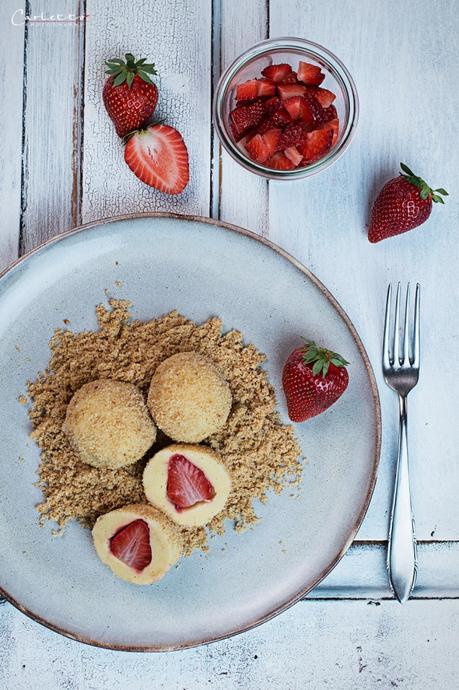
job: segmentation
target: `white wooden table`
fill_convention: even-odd
[[[172,655],[126,655],[88,648],[58,636],[30,621],[6,603],[0,610],[0,686],[5,689],[48,688],[222,689],[237,688],[457,688],[459,601],[459,482],[457,406],[448,384],[458,378],[458,170],[457,118],[459,103],[458,6],[449,0],[340,0],[131,0],[2,0],[0,7],[0,209],[0,263],[2,267],[46,239],[80,223],[107,216],[137,211],[168,210],[217,217],[266,235],[301,260],[329,287],[349,314],[364,341],[380,384],[384,439],[378,484],[368,515],[352,548],[331,575],[304,601],[267,625],[228,641]],[[237,167],[220,148],[211,124],[211,98],[221,70],[243,50],[263,37],[285,35],[302,36],[326,45],[344,61],[355,78],[362,103],[357,135],[348,153],[332,168],[308,181],[270,184]],[[379,366],[384,295],[388,280],[420,281],[423,288],[423,354],[421,380],[412,397],[410,415],[413,497],[420,545],[418,582],[411,602],[401,608],[390,595],[385,570],[385,551],[397,429],[396,404],[393,394],[383,384]],[[124,166],[119,142],[101,104],[104,59],[128,52],[154,60],[161,74],[159,113],[182,131],[190,151],[191,181],[185,193],[172,199],[144,186]],[[383,181],[397,173],[400,159],[436,186],[444,186],[452,193],[445,207],[434,209],[428,227],[372,247],[367,241],[365,227],[370,201]],[[47,20],[52,15],[90,15],[81,23],[24,20],[24,15],[41,15]]]

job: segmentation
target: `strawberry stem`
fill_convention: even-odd
[[[158,73],[154,64],[146,64],[146,57],[136,61],[135,57],[130,53],[125,53],[125,60],[118,58],[113,58],[106,61],[107,68],[106,73],[113,77],[113,86],[119,86],[125,82],[131,88],[135,75],[139,76],[142,80],[149,84],[154,85],[150,75],[157,75]]]
[[[402,169],[401,176],[420,190],[420,195],[421,199],[425,200],[431,197],[434,203],[440,203],[444,204],[444,199],[439,195],[448,196],[448,192],[444,188],[439,188],[434,190],[421,178],[413,173],[407,165],[403,163],[400,163],[401,171]]]
[[[337,367],[344,367],[350,364],[342,356],[337,353],[321,347],[318,347],[314,341],[307,341],[303,353],[303,360],[305,364],[312,365],[312,371],[313,375],[317,375],[321,372],[323,378],[327,375],[329,369],[330,363]]]

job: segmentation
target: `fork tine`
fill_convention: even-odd
[[[416,286],[415,299],[414,326],[414,335],[413,354],[413,358],[412,365],[417,368],[419,368],[420,362],[420,287],[419,282]]]
[[[383,349],[383,369],[390,369],[389,335],[389,327],[390,315],[391,301],[392,287],[390,283],[388,286],[386,301],[385,317],[384,326]]]
[[[410,363],[410,348],[409,325],[409,318],[410,296],[410,283],[407,284],[405,307],[404,330],[403,339],[404,347],[403,362],[407,367]]]
[[[395,306],[395,320],[394,324],[393,345],[392,352],[393,366],[396,367],[400,365],[399,356],[399,347],[400,335],[399,331],[400,313],[400,281],[397,285],[396,299]]]

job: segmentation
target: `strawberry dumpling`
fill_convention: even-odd
[[[156,438],[156,428],[146,406],[142,392],[134,384],[108,379],[99,379],[86,383],[77,390],[68,404],[63,429],[71,445],[77,452],[84,463],[100,468],[105,467],[114,469],[132,464],[140,460],[153,444]]]
[[[153,375],[148,396],[148,405],[151,413],[160,429],[174,441],[190,443],[197,443],[220,430],[226,422],[231,409],[232,397],[228,383],[214,363],[196,352],[182,352],[171,356],[160,364]]]
[[[177,524],[189,527],[204,526],[224,508],[231,489],[231,476],[217,453],[204,446],[183,444],[175,444],[163,449],[154,455],[146,465],[143,476],[143,486],[148,501],[168,515]]]
[[[178,528],[163,514],[152,506],[141,504],[132,504],[100,516],[94,526],[92,532],[95,549],[101,561],[109,567],[115,575],[133,584],[142,585],[150,584],[162,578],[173,564],[178,560],[182,552],[182,543]]]

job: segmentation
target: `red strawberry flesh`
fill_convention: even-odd
[[[273,83],[266,79],[252,79],[237,86],[236,93],[236,99],[239,101],[250,101],[262,96],[268,97],[276,95],[276,88]]]
[[[325,78],[325,74],[322,73],[320,67],[304,62],[300,61],[298,69],[298,80],[308,85],[320,85]]]
[[[322,88],[318,87],[309,87],[307,92],[314,96],[318,101],[323,108],[328,108],[332,104],[336,97],[336,95],[327,89]]]
[[[231,128],[236,141],[238,141],[245,136],[250,129],[258,125],[263,117],[264,113],[263,101],[257,100],[250,104],[251,105],[240,106],[234,109],[230,114],[231,124]]]
[[[291,146],[291,147],[285,149],[284,152],[285,155],[293,164],[296,167],[301,163],[302,159],[302,155],[295,146]]]
[[[318,160],[325,155],[332,145],[333,137],[333,133],[332,129],[328,128],[329,129],[317,130],[310,132],[306,135],[306,141],[304,145],[298,148],[303,156],[303,163],[306,164],[314,162]]]
[[[290,122],[291,122],[291,118],[289,114],[284,107],[280,106],[272,112],[265,117],[258,126],[258,132],[263,134],[269,130],[275,128],[282,128]]]
[[[276,153],[266,161],[266,166],[276,170],[292,170],[295,166],[291,160],[282,152],[280,151]]]
[[[280,98],[283,100],[296,96],[301,96],[305,94],[307,90],[306,86],[301,84],[281,84],[277,87]]]
[[[210,502],[215,496],[215,492],[214,488],[202,470],[191,462],[184,456],[180,454],[175,454],[169,459],[168,466],[167,493],[168,498],[174,506],[177,511],[179,512],[203,502]]]
[[[280,136],[277,148],[283,151],[289,147],[298,145],[305,142],[307,133],[304,124],[298,122],[287,125]]]
[[[188,182],[189,174],[188,152],[182,137],[178,131],[167,125],[156,124],[134,134],[127,142],[125,148],[125,161],[136,176],[147,184],[169,194],[177,194],[183,191]]]
[[[281,82],[288,78],[292,73],[292,69],[290,65],[285,63],[271,65],[263,69],[261,73],[265,77],[276,83]]]
[[[147,523],[141,519],[137,519],[119,529],[109,541],[109,547],[112,554],[118,559],[140,574],[151,562],[152,558],[152,552],[150,542],[150,531]]]

